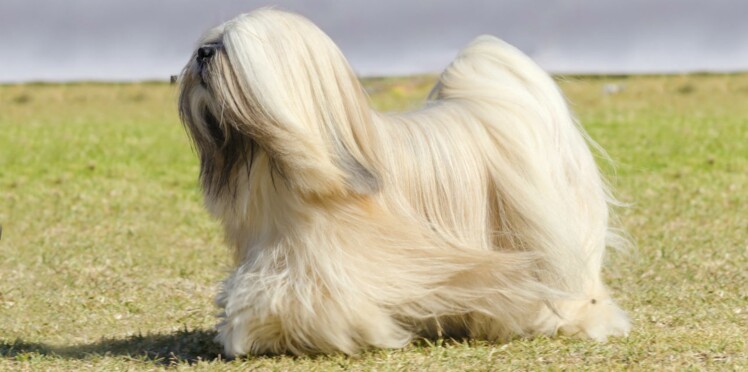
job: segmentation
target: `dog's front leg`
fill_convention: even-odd
[[[299,258],[278,260],[282,253],[262,255],[267,258],[273,257],[274,262],[247,264],[241,266],[225,280],[216,301],[218,305],[223,308],[222,321],[217,327],[218,332],[217,341],[224,345],[225,351],[230,356],[249,354],[284,354],[332,353],[339,352],[353,354],[368,347],[402,347],[410,341],[411,334],[401,328],[386,310],[373,303],[340,277],[333,281],[323,275],[324,268],[300,264]]]

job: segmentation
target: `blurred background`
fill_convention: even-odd
[[[180,71],[202,32],[238,14],[269,5],[301,13],[315,22],[336,41],[361,76],[401,75],[437,72],[447,65],[459,49],[480,33],[497,35],[522,49],[548,70],[558,73],[645,73],[732,72],[748,69],[748,1],[704,0],[569,0],[565,1],[533,0],[520,1],[498,0],[447,1],[443,0],[319,1],[287,0],[283,1],[235,0],[208,1],[186,0],[141,0],[119,1],[82,0],[3,0],[0,4],[0,37],[3,53],[0,82],[101,80],[114,81],[164,80]]]

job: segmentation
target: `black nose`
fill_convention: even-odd
[[[209,59],[215,54],[215,47],[213,46],[203,46],[205,47],[200,47],[197,51],[197,55],[196,59],[198,63],[204,63]]]

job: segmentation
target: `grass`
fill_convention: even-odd
[[[616,168],[604,167],[620,198],[632,206],[621,211],[621,220],[638,245],[634,254],[611,254],[605,274],[615,296],[635,321],[632,335],[603,344],[568,338],[542,338],[499,344],[476,341],[419,341],[403,350],[375,350],[358,356],[256,357],[227,361],[212,340],[215,309],[211,299],[229,264],[218,224],[203,211],[197,183],[198,164],[176,115],[176,87],[164,84],[53,84],[0,86],[0,223],[4,227],[0,248],[0,370],[153,370],[171,366],[182,369],[227,370],[430,369],[434,370],[553,369],[748,369],[748,75],[569,77],[559,82],[588,131],[617,162]],[[376,106],[386,111],[417,106],[434,80],[427,77],[370,79],[366,85]],[[604,94],[606,83],[624,88],[616,94]]]

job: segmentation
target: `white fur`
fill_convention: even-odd
[[[362,88],[340,51],[325,34],[301,16],[264,8],[236,18],[207,33],[199,45],[218,45],[218,52],[202,69],[193,56],[182,76],[181,114],[201,156],[207,207],[223,224],[237,264],[216,301],[225,310],[218,337],[228,354],[345,352],[351,354],[368,347],[401,347],[417,336],[462,336],[496,340],[558,332],[584,335],[599,340],[629,332],[629,320],[610,298],[600,275],[607,237],[615,236],[609,226],[609,204],[613,203],[580,128],[575,122],[555,82],[523,53],[494,37],[482,35],[466,47],[442,74],[425,108],[405,114],[382,114],[371,109]],[[207,109],[217,120],[213,123],[203,115]]]

